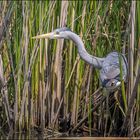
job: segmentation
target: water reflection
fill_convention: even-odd
[[[140,138],[135,138],[119,137],[65,137],[61,135],[53,137],[52,135],[48,135],[34,132],[28,132],[24,133],[26,132],[18,133],[11,133],[11,132],[7,135],[2,132],[0,132],[0,139],[10,139],[14,140],[12,139],[17,140],[30,140],[28,139],[39,140],[47,139],[56,140],[54,139],[61,140],[139,140]]]
[[[33,134],[30,132],[25,132],[27,133],[23,132],[21,133],[12,133],[7,135],[3,133],[3,134],[0,135],[0,139],[10,139],[14,140],[12,139],[17,140],[24,140],[29,139],[40,140],[44,139],[43,135],[41,134]]]

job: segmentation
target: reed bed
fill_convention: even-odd
[[[28,131],[36,130],[49,135],[62,134],[62,133],[89,136],[140,136],[140,1],[126,1],[122,0],[118,1],[82,1],[0,1],[0,8],[1,13],[0,18],[0,75],[0,88],[1,92],[0,97],[0,136],[7,130],[15,132]],[[103,57],[110,52],[114,50],[125,54],[128,61],[128,81],[125,85],[122,80],[121,89],[114,93],[110,94],[100,86],[99,73],[94,67],[90,66],[80,59],[75,46],[72,41],[64,40],[35,40],[31,39],[34,35],[50,32],[57,27],[68,27],[82,38],[86,48],[89,53],[96,56]]]

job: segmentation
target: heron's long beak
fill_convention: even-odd
[[[50,38],[50,39],[57,38],[60,36],[56,34],[55,34],[52,32],[49,33],[40,35],[38,35],[31,38],[33,39],[37,39]]]
[[[39,39],[46,38],[50,38],[52,35],[52,33],[48,33],[46,34],[38,35],[31,38],[34,39]]]

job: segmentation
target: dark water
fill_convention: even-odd
[[[54,133],[54,135],[48,135],[48,132],[47,134],[43,133],[44,134],[40,133],[35,132],[37,131],[28,132],[16,133],[11,132],[7,133],[9,132],[4,132],[0,131],[0,140],[3,139],[8,139],[23,140],[27,140],[31,139],[36,140],[51,139],[51,140],[53,139],[54,140],[58,139],[56,140],[140,140],[140,137],[136,138],[136,137],[131,138],[125,137],[79,137],[75,135],[76,136],[69,137],[69,135],[64,134],[57,132],[59,133]]]
[[[39,134],[35,135],[37,134],[32,135],[34,134],[20,133],[14,133],[16,134],[5,136],[7,135],[3,136],[5,135],[0,135],[0,139],[8,139],[23,140],[30,140],[28,139],[39,140],[47,139],[50,140],[48,139],[55,140],[140,140],[140,138],[135,138],[119,137],[63,137],[59,136],[61,137],[57,136],[54,137],[52,136]]]
[[[140,138],[128,138],[114,137],[67,137],[69,138],[64,137],[62,138],[49,138],[55,140],[55,139],[60,140],[139,140]]]

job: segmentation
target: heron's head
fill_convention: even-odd
[[[47,38],[52,39],[69,39],[69,33],[72,32],[69,28],[65,27],[61,27],[63,28],[58,28],[51,32],[50,33],[38,35],[34,37],[31,38],[35,39]]]
[[[115,68],[115,66],[113,67],[109,67],[105,68],[100,71],[100,77],[103,88],[104,87],[109,91],[114,91],[120,87],[121,83],[121,79],[120,72],[119,68]],[[125,81],[125,77],[121,77],[124,79]]]
[[[108,80],[104,80],[102,84],[104,88],[105,87],[108,91],[114,91],[120,87],[121,83],[122,82],[118,79],[110,79]]]

